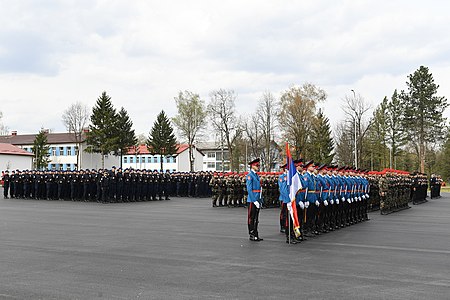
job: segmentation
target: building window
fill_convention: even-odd
[[[65,166],[63,164],[59,164],[59,170],[63,170],[63,166]]]
[[[52,156],[56,156],[56,147],[51,147],[52,152]]]
[[[214,152],[208,152],[207,157],[210,158],[215,158],[216,157],[216,153]]]
[[[126,157],[124,157],[124,163],[127,163],[128,162],[128,158]]]
[[[215,167],[215,163],[213,162],[208,162],[207,164],[207,168],[210,169],[214,169]]]
[[[133,163],[134,159],[133,157],[130,157],[130,163]]]
[[[136,163],[139,163],[140,160],[139,157],[136,157]]]
[[[173,159],[173,163],[176,163],[176,156],[174,156]]]
[[[56,165],[54,164],[50,164],[50,169],[52,170],[56,170]]]
[[[75,151],[75,155],[78,155],[78,150],[79,152],[78,146],[76,146],[74,147]]]
[[[59,155],[62,156],[64,155],[64,147],[59,147]]]
[[[67,147],[67,154],[68,156],[72,156],[72,147]]]
[[[157,163],[158,161],[158,157],[156,156],[154,157],[153,158],[153,163]]]
[[[222,153],[221,152],[217,152],[215,156],[217,161],[223,160],[222,159]]]

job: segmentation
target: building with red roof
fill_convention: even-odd
[[[11,144],[5,143],[0,143],[0,170],[5,171],[3,170],[28,169],[32,169],[33,159],[33,154],[26,151],[18,147]]]

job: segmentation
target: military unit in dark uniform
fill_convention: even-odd
[[[69,171],[45,171],[25,170],[5,171],[3,176],[4,188],[4,198],[17,198],[51,200],[94,201],[104,203],[129,202],[164,200],[169,200],[169,197],[211,197],[211,190],[209,184],[211,174],[206,172],[184,173],[178,172],[172,173],[147,170],[122,169],[113,167],[112,169]]]
[[[443,181],[440,175],[432,174],[430,178],[429,184],[430,186],[430,195],[431,199],[436,198],[440,198],[441,196],[440,194],[441,188]]]

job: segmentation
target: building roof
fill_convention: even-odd
[[[151,154],[147,147],[147,145],[142,144],[138,146],[137,149],[134,147],[130,147],[128,153],[127,151],[127,155],[136,155],[136,151],[139,155],[145,154]],[[187,144],[178,144],[178,149],[176,153],[176,155],[178,155],[185,151],[189,149],[189,145]],[[194,146],[193,147],[193,148],[203,155],[204,155],[201,151]]]
[[[16,135],[0,136],[0,143],[6,143],[16,145],[32,145],[34,141],[37,134],[25,134],[23,135]],[[75,137],[73,133],[47,133],[47,144],[60,144],[75,143]]]
[[[6,143],[0,143],[0,154],[7,155],[12,155],[31,156],[32,158],[33,154],[22,149],[13,145]]]
[[[222,146],[219,142],[203,142],[197,144],[197,148],[201,151],[208,150],[221,150]],[[228,149],[226,145],[223,145],[223,149],[226,150]]]

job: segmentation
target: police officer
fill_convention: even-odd
[[[247,203],[248,201],[248,218],[247,218],[249,237],[250,241],[262,241],[263,239],[259,237],[258,227],[259,217],[259,213],[263,203],[263,199],[261,199],[261,186],[260,179],[257,173],[259,171],[260,163],[260,159],[258,158],[249,163],[250,169],[246,182],[248,194]]]

